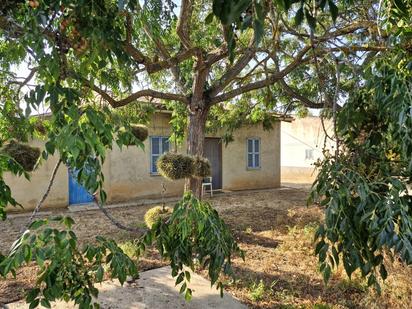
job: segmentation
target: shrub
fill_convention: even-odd
[[[208,159],[203,157],[197,156],[196,155],[193,159],[193,176],[201,178],[207,177],[211,175],[211,167]]]
[[[265,291],[266,289],[265,285],[261,279],[259,283],[253,282],[253,283],[250,288],[250,294],[249,292],[250,298],[254,301],[259,301],[263,299],[265,295]]]
[[[165,222],[170,217],[172,213],[172,208],[168,207],[157,206],[150,209],[145,213],[144,218],[146,225],[150,230],[152,227],[159,219]]]
[[[39,158],[41,153],[39,148],[29,146],[18,142],[13,140],[4,145],[1,152],[11,157],[22,166],[25,171],[32,172]]]
[[[157,167],[161,175],[171,180],[175,180],[184,178],[191,177],[193,173],[193,161],[192,157],[186,155],[174,153],[164,153],[157,161]]]
[[[186,269],[194,269],[195,265],[198,265],[207,271],[212,285],[219,289],[223,297],[224,282],[218,280],[226,276],[233,276],[233,271],[231,262],[234,255],[239,255],[244,261],[244,252],[240,250],[228,227],[220,217],[218,213],[209,203],[199,200],[189,192],[185,192],[182,200],[175,205],[172,213],[166,224],[159,220],[142,240],[141,248],[147,248],[155,243],[158,250],[163,259],[169,259],[172,270],[172,275],[175,279],[176,286],[181,284],[180,293],[184,293],[186,300],[190,300],[192,295],[192,290],[188,286],[191,277],[190,272]]]

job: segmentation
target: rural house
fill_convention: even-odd
[[[281,128],[281,179],[282,183],[293,183],[312,184],[316,177],[316,172],[314,164],[318,159],[323,159],[323,155],[322,150],[325,144],[327,149],[333,150],[334,146],[334,142],[325,136],[325,129],[329,137],[333,135],[333,123],[327,119],[323,119],[323,125],[320,117],[316,116],[308,116],[304,118],[293,119],[293,122],[283,124]]]
[[[235,190],[275,188],[280,186],[280,121],[275,121],[272,130],[264,130],[262,125],[245,126],[235,131],[234,140],[226,146],[221,141],[219,134],[211,135],[206,135],[205,148],[205,155],[210,161],[212,170],[213,190]],[[105,189],[108,195],[108,203],[118,203],[142,199],[157,198],[161,197],[163,185],[167,189],[164,196],[169,197],[181,195],[184,187],[184,180],[170,181],[157,174],[156,161],[161,154],[173,149],[168,140],[171,133],[171,128],[169,123],[171,115],[168,111],[160,110],[155,113],[148,127],[149,136],[144,143],[144,150],[134,146],[120,150],[116,144],[108,154],[103,169],[105,176]],[[6,181],[10,186],[17,201],[22,204],[25,210],[33,209],[43,194],[48,184],[50,176],[58,158],[55,156],[50,158],[31,174],[31,182],[27,181],[24,177],[6,176]],[[67,168],[63,164],[59,170],[54,184],[43,207],[55,208],[86,204],[92,201],[92,196],[74,180]],[[45,143],[36,139],[31,145],[43,148]],[[186,147],[184,143],[178,148],[178,152],[185,153]],[[11,207],[10,211],[20,209]]]

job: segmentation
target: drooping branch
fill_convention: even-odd
[[[144,228],[139,228],[129,227],[124,225],[116,220],[107,210],[97,199],[95,195],[93,197],[95,203],[102,212],[109,220],[110,222],[118,228],[130,232],[138,234],[142,234],[148,230]]]
[[[22,228],[20,232],[21,233],[28,229],[31,224],[39,211],[44,202],[48,196],[52,187],[59,168],[62,162],[62,159],[59,159],[54,168],[47,187],[45,192],[34,209],[28,221]]]

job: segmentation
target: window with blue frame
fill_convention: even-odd
[[[164,153],[169,151],[169,137],[159,136],[152,136],[151,138],[150,136],[151,152],[150,174],[158,174],[156,163],[158,158]]]
[[[256,169],[260,168],[260,139],[258,138],[248,138],[247,141],[247,168],[250,169]]]

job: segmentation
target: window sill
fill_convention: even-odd
[[[254,171],[261,170],[261,167],[247,167],[246,170],[249,171]]]

